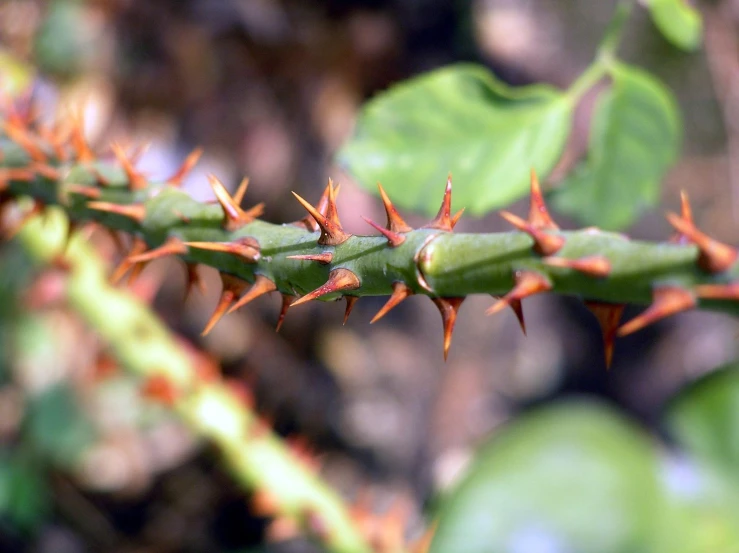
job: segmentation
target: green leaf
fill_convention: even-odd
[[[610,410],[594,404],[571,403],[523,417],[501,433],[480,453],[465,480],[442,506],[438,527],[430,553],[510,553],[540,551],[576,553],[634,553],[642,551],[641,545],[650,539],[661,500],[656,475],[656,459],[650,443],[644,435]]]
[[[647,0],[646,5],[649,10],[653,21],[664,37],[675,46],[687,51],[694,51],[699,47],[702,41],[703,25],[700,13],[688,3],[688,0]]]
[[[656,79],[644,71],[619,63],[614,63],[609,71],[613,81],[612,87],[601,95],[595,109],[592,124],[588,156],[562,184],[553,195],[553,204],[555,208],[574,217],[587,225],[595,225],[605,229],[616,230],[630,225],[645,208],[656,204],[659,198],[660,182],[666,171],[678,155],[681,136],[681,121],[673,95]]]
[[[481,215],[507,204],[527,194],[529,185],[529,172],[532,167],[545,177],[559,159],[570,130],[572,103],[561,91],[542,85],[511,88],[493,77],[485,68],[466,64],[443,68],[407,81],[379,95],[368,103],[361,112],[353,138],[339,152],[338,159],[358,180],[361,185],[374,192],[377,181],[381,182],[397,205],[410,210],[420,210],[432,216],[438,211],[446,175],[451,172],[454,178],[454,202],[457,207],[464,207],[472,214]]]
[[[0,517],[5,518],[21,530],[32,531],[47,517],[50,506],[50,499],[45,475],[37,463],[18,451],[1,451],[0,456]]]
[[[724,471],[739,484],[739,408],[739,366],[734,365],[709,375],[690,386],[673,401],[667,411],[667,422],[672,433],[678,442],[691,453]]]

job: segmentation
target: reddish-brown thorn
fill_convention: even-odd
[[[507,211],[501,211],[499,215],[519,230],[528,234],[534,240],[533,250],[540,255],[550,256],[554,254],[562,248],[565,242],[565,238],[558,235],[549,234],[545,231],[539,228],[535,227],[530,223]]]
[[[90,209],[118,215],[126,217],[140,224],[144,219],[146,215],[146,207],[142,204],[124,204],[124,205],[107,202],[93,201],[86,204],[86,208]]]
[[[148,246],[144,240],[137,237],[133,241],[130,251],[126,257],[122,259],[118,266],[114,269],[110,278],[110,282],[113,284],[117,284],[128,271],[132,267],[132,263],[129,262],[129,257],[137,255],[146,251]],[[122,243],[119,247],[121,250]]]
[[[79,162],[86,163],[94,161],[97,158],[88,145],[84,135],[84,115],[80,110],[79,112],[71,114],[69,118],[71,122],[70,133],[70,138],[73,149]]]
[[[237,188],[233,196],[234,200],[237,205],[241,205],[247,191],[249,183],[249,177],[244,177]]]
[[[552,220],[547,209],[541,190],[538,178],[533,167],[531,170],[531,189],[530,208],[529,212],[528,223],[533,227],[540,230],[546,230],[555,231],[559,229],[558,225]]]
[[[228,192],[222,183],[213,175],[208,175],[209,182],[218,202],[221,206],[224,213],[224,228],[229,231],[235,231],[252,222],[263,213],[264,206],[260,203],[247,211],[242,210],[239,204]],[[243,192],[237,193],[243,194]]]
[[[186,300],[190,295],[193,288],[197,288],[203,295],[206,290],[205,283],[198,272],[196,263],[185,262],[186,276],[185,292],[184,299]]]
[[[234,276],[224,274],[220,274],[223,285],[222,293],[218,303],[214,311],[200,336],[206,336],[212,329],[215,325],[224,315],[229,307],[249,284],[244,281]]]
[[[611,367],[617,332],[625,305],[623,304],[616,304],[594,301],[586,301],[585,305],[593,314],[596,318],[601,328],[603,338],[605,362],[607,370]]]
[[[142,396],[149,400],[153,400],[170,407],[174,404],[180,396],[180,392],[169,377],[162,374],[155,374],[146,378],[141,389]]]
[[[22,169],[18,168],[0,168],[0,190],[5,189],[10,181],[16,181],[29,182],[33,180],[36,176],[34,172],[25,168]]]
[[[718,273],[728,270],[736,261],[739,253],[729,246],[711,238],[696,228],[692,222],[680,217],[673,213],[667,213],[666,217],[671,225],[676,228],[681,235],[691,242],[697,245],[699,249],[699,253],[698,264],[700,268],[710,273]]]
[[[696,299],[692,292],[678,286],[662,286],[654,289],[653,294],[653,302],[645,311],[618,329],[617,334],[622,337],[637,331],[654,322],[666,317],[695,307],[696,303]]]
[[[361,283],[356,274],[349,270],[344,268],[339,268],[331,271],[327,282],[321,286],[292,303],[290,307],[296,306],[329,294],[342,291],[355,290],[360,287]]]
[[[37,162],[42,162],[46,161],[46,155],[41,147],[36,142],[30,134],[23,128],[8,121],[6,121],[0,124],[9,138],[20,146],[29,156],[33,160]]]
[[[249,263],[255,263],[259,260],[261,256],[259,243],[253,237],[244,237],[231,242],[184,242],[185,246],[237,255]]]
[[[310,214],[321,229],[321,235],[318,240],[318,244],[323,245],[331,245],[336,246],[346,241],[352,235],[345,232],[339,223],[335,208],[333,188],[329,187],[329,198],[326,217],[300,196],[293,191],[293,194],[299,202]],[[333,214],[333,219],[329,217]]]
[[[525,271],[521,271],[516,273],[516,283],[513,289],[500,299],[491,307],[486,312],[487,316],[497,313],[509,305],[515,300],[521,300],[532,295],[550,290],[552,286],[549,280],[544,276],[538,273]]]
[[[371,325],[376,322],[386,315],[391,310],[411,295],[413,295],[413,291],[404,283],[400,281],[397,281],[392,284],[393,292],[389,299],[373,318],[370,322]]]
[[[56,131],[47,125],[39,125],[38,132],[39,136],[51,146],[58,161],[65,162],[68,160],[67,150],[63,147],[66,142],[56,132]]]
[[[74,184],[67,184],[64,188],[67,194],[71,193],[83,196],[89,199],[96,199],[100,198],[101,194],[101,190],[97,187]]]
[[[451,220],[451,225],[454,229],[461,218],[465,210],[465,208],[461,209],[455,213]]]
[[[328,206],[329,196],[329,191],[333,185],[331,179],[329,179],[328,183],[324,190],[320,199],[315,208],[318,213],[325,215]],[[322,230],[309,211],[309,215],[298,221],[291,224],[300,227],[305,227],[310,232],[316,232]],[[334,195],[338,195],[339,186],[335,186]]]
[[[527,334],[524,315],[522,305],[522,301],[519,299],[513,299],[508,302],[511,309],[514,313],[519,323],[519,325],[525,337]],[[501,300],[500,296],[492,296],[496,299]]]
[[[170,185],[175,187],[179,187],[183,184],[184,180],[197,163],[203,152],[202,148],[197,147],[185,159],[178,169],[166,182]]]
[[[437,307],[442,317],[444,335],[443,348],[444,360],[446,361],[448,357],[448,353],[451,345],[452,335],[459,309],[465,297],[454,297],[452,298],[431,298],[434,303]]]
[[[730,300],[739,300],[739,281],[727,284],[716,284],[700,285],[696,287],[696,293],[701,299]]]
[[[128,185],[130,190],[136,191],[145,189],[148,185],[147,180],[142,174],[137,171],[120,145],[116,143],[112,143],[110,147],[113,153],[125,172],[129,182]]]
[[[570,259],[558,257],[547,257],[542,260],[543,263],[550,266],[561,268],[570,269],[595,277],[607,277],[610,273],[612,269],[611,263],[606,257],[599,255],[594,255],[576,259]]]
[[[386,229],[395,233],[405,233],[413,230],[401,217],[379,182],[377,185],[386,212],[387,218]]]
[[[30,165],[30,169],[35,173],[49,180],[56,181],[61,178],[61,174],[59,170],[55,167],[51,166],[47,164],[35,162]]]
[[[152,260],[171,255],[185,254],[188,250],[187,246],[177,237],[170,237],[160,246],[149,251],[128,257],[128,261],[133,264],[152,261]]]
[[[452,183],[452,177],[449,173],[441,206],[437,215],[433,221],[423,227],[424,228],[436,229],[451,232],[453,229],[453,224],[451,216],[451,205]]]
[[[333,252],[323,252],[319,254],[312,254],[298,255],[286,256],[287,259],[291,259],[307,261],[314,261],[318,262],[322,264],[328,264],[332,262],[333,256]]]
[[[343,320],[342,324],[345,325],[351,313],[356,302],[360,298],[357,296],[344,295],[344,298],[346,302],[346,306]]]
[[[255,276],[255,281],[246,293],[229,309],[228,313],[232,313],[260,296],[276,290],[277,288],[275,283],[271,279],[259,274]]]
[[[284,321],[287,311],[292,303],[296,298],[295,296],[283,293],[282,295],[281,309],[276,326],[275,332],[279,332]]]
[[[362,216],[362,219],[386,237],[391,248],[392,247],[398,247],[405,241],[406,237],[403,235],[393,231],[387,229],[382,227],[370,219],[366,217]]]

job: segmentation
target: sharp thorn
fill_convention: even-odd
[[[559,257],[547,257],[542,260],[543,263],[550,266],[574,270],[594,277],[606,277],[611,273],[612,267],[610,262],[606,257],[597,255],[574,259],[570,259]]]
[[[558,226],[551,218],[547,209],[540,186],[538,178],[534,169],[532,167],[531,172],[531,193],[528,223],[533,227],[540,230],[546,230],[555,231],[560,230]]]
[[[81,110],[71,113],[69,118],[71,122],[70,133],[70,140],[78,162],[87,163],[95,161],[96,157],[94,153],[89,146],[84,135],[84,115]]]
[[[206,290],[205,283],[198,272],[197,263],[185,262],[186,274],[185,294],[184,297],[185,301],[189,297],[193,288],[197,288],[203,295]]]
[[[719,273],[728,270],[736,261],[739,253],[729,246],[713,239],[696,228],[692,222],[676,215],[673,213],[667,213],[666,217],[670,224],[680,233],[681,237],[697,245],[699,249],[698,265],[702,269],[710,273]]]
[[[224,316],[228,308],[247,286],[247,283],[240,279],[226,274],[220,274],[223,285],[222,293],[214,311],[200,336],[206,336],[220,319]]]
[[[238,203],[228,192],[223,184],[213,175],[209,175],[208,179],[216,198],[224,213],[224,228],[229,231],[235,231],[252,222],[263,213],[263,204],[258,204],[247,211],[243,211]]]
[[[102,193],[100,189],[92,186],[88,186],[73,184],[64,184],[64,190],[66,194],[76,194],[92,200],[99,199]]]
[[[292,303],[295,301],[296,297],[292,295],[282,293],[282,297],[281,310],[277,322],[275,331],[279,332],[284,321],[287,311]]]
[[[360,298],[357,296],[344,295],[344,298],[346,302],[346,306],[343,320],[342,325],[345,325],[351,313],[356,302]]]
[[[0,124],[5,133],[10,139],[21,147],[28,155],[31,159],[37,162],[42,162],[46,161],[46,155],[43,150],[36,142],[30,134],[21,126],[10,121],[6,121]]]
[[[371,226],[377,230],[387,238],[390,247],[398,247],[405,241],[406,237],[398,233],[384,228],[379,225],[370,219],[366,217],[362,216],[362,219]]]
[[[717,300],[739,300],[739,281],[727,284],[716,284],[700,285],[696,287],[696,293],[700,299]]]
[[[131,248],[128,255],[122,259],[118,266],[113,271],[110,278],[110,282],[113,284],[117,284],[133,265],[129,260],[130,256],[135,256],[146,251],[147,249],[147,245],[145,241],[140,238],[136,237],[133,241]]]
[[[413,295],[413,291],[404,283],[400,281],[395,281],[392,286],[393,290],[392,294],[388,300],[384,305],[377,313],[370,322],[371,325],[376,322],[386,315],[388,312],[410,296]]]
[[[239,256],[249,263],[255,263],[261,258],[260,247],[256,239],[249,237],[244,237],[231,242],[184,242],[185,246],[212,251],[221,252]]]
[[[142,204],[118,204],[109,202],[93,201],[87,203],[86,206],[89,209],[123,216],[139,223],[143,222],[146,215],[146,207]]]
[[[293,194],[299,202],[313,218],[318,225],[321,231],[321,235],[318,240],[318,244],[335,246],[341,244],[352,235],[344,232],[342,227],[338,222],[334,201],[335,193],[334,189],[329,185],[327,216],[323,215],[315,208],[300,196],[293,191]]]
[[[506,211],[502,211],[498,214],[508,222],[519,230],[526,233],[533,239],[534,243],[533,248],[535,252],[541,255],[549,256],[553,255],[563,247],[566,239],[562,236],[550,234],[515,215]]]
[[[241,205],[245,196],[249,183],[249,177],[244,177],[237,188],[233,196],[234,201],[237,205]]]
[[[457,224],[461,218],[465,210],[465,208],[461,209],[455,213],[451,220],[451,223],[452,229],[456,227]]]
[[[637,331],[656,321],[679,312],[693,308],[696,304],[696,300],[692,292],[677,286],[663,286],[654,289],[653,294],[653,302],[645,311],[618,329],[617,335],[622,337]]]
[[[202,155],[203,149],[199,147],[190,152],[176,172],[165,182],[170,185],[176,187],[181,187],[185,179],[197,163]]]
[[[128,261],[132,264],[152,261],[152,260],[171,255],[185,254],[188,250],[187,246],[177,237],[170,237],[165,243],[158,247],[143,253],[138,254],[133,256],[129,256]]]
[[[361,283],[356,274],[349,270],[344,268],[338,268],[330,272],[328,280],[325,284],[321,286],[292,303],[290,307],[296,306],[332,293],[343,291],[354,290],[360,287]]]
[[[522,301],[519,299],[512,299],[508,301],[508,304],[515,315],[518,321],[520,327],[525,337],[527,334],[524,315],[522,305]],[[492,296],[498,299],[502,299],[497,296]]]
[[[451,214],[452,177],[450,173],[448,176],[444,194],[441,206],[437,215],[431,222],[422,228],[427,228],[436,229],[449,232],[453,231],[453,226]]]
[[[377,186],[386,212],[387,218],[386,229],[396,233],[405,233],[413,230],[402,218],[390,200],[382,186],[378,182]]]
[[[277,288],[275,282],[268,278],[260,274],[255,276],[255,281],[246,293],[229,309],[228,313],[232,313],[260,296],[276,290]]]
[[[439,310],[442,317],[444,336],[443,346],[444,360],[446,361],[448,357],[448,353],[451,345],[452,335],[459,309],[465,297],[455,297],[453,298],[431,298]]]
[[[612,361],[615,344],[615,340],[622,315],[625,305],[593,301],[586,301],[585,305],[593,314],[596,318],[601,328],[604,347],[604,355],[606,368],[610,369]]]
[[[291,259],[307,261],[315,261],[325,265],[331,263],[333,256],[333,252],[323,252],[319,254],[312,254],[298,255],[286,256],[287,259]]]
[[[141,190],[145,189],[148,185],[147,179],[141,173],[137,172],[133,165],[120,145],[116,143],[112,143],[110,147],[113,153],[125,172],[129,182],[129,189],[135,191]]]
[[[546,291],[551,290],[552,286],[550,281],[543,275],[533,272],[523,271],[516,274],[516,283],[512,290],[502,297],[491,307],[486,312],[487,315],[491,315],[500,311],[513,302]]]

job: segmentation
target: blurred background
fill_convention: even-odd
[[[34,92],[44,105],[85,105],[88,136],[101,151],[113,139],[129,146],[148,144],[137,166],[150,176],[172,175],[189,151],[201,145],[206,153],[184,186],[196,199],[212,198],[205,175],[212,172],[231,188],[246,174],[251,178],[246,203],[266,202],[265,220],[288,223],[305,215],[289,191],[316,201],[329,177],[343,184],[338,204],[343,225],[352,233],[370,233],[359,215],[382,221],[382,206],[331,161],[337,148],[350,137],[361,103],[399,80],[457,61],[481,62],[512,85],[544,82],[566,88],[590,62],[616,2],[581,0],[156,0],[3,0],[0,4],[0,57],[11,56],[39,69]],[[540,296],[524,302],[529,338],[523,336],[512,313],[484,317],[491,298],[471,296],[462,308],[448,362],[442,362],[442,330],[436,307],[424,298],[412,298],[372,327],[367,324],[386,298],[363,298],[342,327],[343,304],[316,302],[290,311],[279,335],[274,332],[280,300],[268,296],[223,319],[205,339],[199,336],[221,292],[216,272],[201,268],[208,290],[183,302],[184,279],[178,266],[163,260],[147,268],[137,289],[141,295],[155,294],[154,307],[175,331],[219,361],[224,372],[255,388],[258,408],[283,436],[301,436],[321,453],[322,475],[350,499],[368,491],[380,510],[398,499],[412,505],[414,532],[421,528],[424,509],[463,472],[477,446],[523,409],[583,393],[611,402],[656,432],[663,403],[687,382],[736,357],[739,323],[727,316],[705,312],[685,313],[618,341],[611,371],[604,369],[600,330],[591,314],[574,299]],[[12,245],[1,245],[1,281],[3,333],[0,398],[0,551],[70,552],[255,551],[270,533],[269,521],[253,514],[243,493],[220,468],[217,455],[192,437],[172,415],[140,398],[134,385],[102,353],[93,333],[62,305],[30,312],[26,262]],[[738,34],[739,2],[727,0],[699,3],[705,20],[705,47],[690,55],[671,47],[653,27],[644,10],[634,11],[621,51],[624,58],[658,75],[677,96],[685,123],[683,154],[664,182],[661,207],[647,214],[628,232],[632,237],[663,241],[672,232],[663,217],[664,209],[678,210],[679,190],[689,191],[697,224],[710,235],[735,245],[739,199]],[[561,172],[586,149],[591,99],[584,100]],[[480,219],[463,218],[458,228],[464,233],[508,230],[496,214]],[[298,540],[263,551],[315,551],[317,547]],[[428,188],[441,199],[443,181]],[[415,226],[425,220],[408,212],[407,220]],[[563,229],[575,225],[559,216]]]

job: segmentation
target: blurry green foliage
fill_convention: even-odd
[[[46,479],[46,474],[41,464],[30,455],[20,449],[0,450],[0,521],[5,520],[15,528],[24,531],[33,531],[47,516],[50,505],[50,499]]]
[[[645,0],[645,4],[648,8],[653,21],[664,37],[674,45],[686,51],[693,51],[699,48],[702,41],[703,27],[702,19],[698,11],[689,4],[688,0]]]

